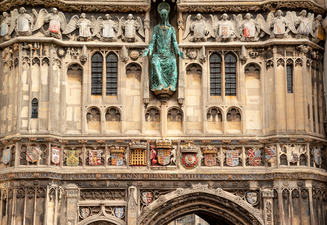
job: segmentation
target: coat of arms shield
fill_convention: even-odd
[[[9,163],[11,158],[11,153],[10,148],[5,148],[7,149],[3,150],[3,164],[5,164],[5,165]]]
[[[258,202],[258,193],[256,192],[247,192],[246,194],[246,198],[247,202],[251,204],[253,206],[257,204]]]
[[[272,164],[273,166],[276,162],[276,148],[275,146],[271,146],[269,147],[265,147],[265,157],[267,162]]]
[[[249,165],[254,166],[260,166],[261,164],[261,150],[259,149],[250,149],[248,152]]]
[[[80,151],[78,150],[65,150],[66,154],[66,165],[69,166],[78,166],[79,164],[79,155]]]
[[[125,213],[124,211],[124,207],[115,207],[114,212],[115,216],[118,218],[123,218]]]
[[[184,153],[182,156],[182,163],[184,167],[189,168],[194,168],[197,164],[198,159],[197,158],[196,153]]]
[[[122,166],[124,163],[124,153],[122,152],[115,152],[111,153],[111,165],[116,166]]]
[[[207,166],[211,167],[216,166],[216,157],[215,155],[217,154],[210,153],[206,153],[208,154],[204,154],[204,162],[205,166]]]
[[[89,165],[93,166],[97,166],[101,165],[101,150],[89,150]]]
[[[153,193],[149,191],[147,192],[142,192],[142,200],[145,205],[149,205],[153,200]]]
[[[238,166],[239,164],[239,158],[238,154],[239,154],[238,150],[226,150],[226,164],[229,166],[233,166],[231,167]]]
[[[158,162],[160,165],[164,165],[164,166],[169,164],[170,162],[170,158],[171,150],[169,149],[159,149],[161,148],[157,149],[157,154]]]
[[[319,166],[321,163],[321,149],[319,148],[314,148],[314,159],[315,163]]]
[[[26,154],[26,160],[32,163],[38,162],[40,158],[41,152],[40,148],[36,146],[31,146],[27,149]]]
[[[60,162],[60,155],[61,149],[57,147],[52,147],[52,155],[51,159],[52,163],[57,164]]]
[[[8,24],[3,23],[2,25],[1,23],[0,30],[0,35],[3,36],[7,35],[8,34],[8,30],[9,30]]]

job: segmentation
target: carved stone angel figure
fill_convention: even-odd
[[[319,43],[320,41],[324,41],[325,39],[325,34],[324,30],[323,25],[322,26],[323,20],[322,15],[317,15],[317,16],[314,21],[313,24],[313,34],[314,32],[313,40],[315,43]]]
[[[117,21],[112,20],[110,15],[106,13],[105,18],[101,23],[102,37],[107,41],[115,41],[117,40],[116,35],[117,31],[118,33],[119,25],[119,21],[117,17]]]
[[[136,31],[143,39],[145,36],[144,29],[142,19],[139,17],[137,17],[137,20],[134,20],[134,16],[131,14],[129,14],[126,21],[124,17],[121,18],[120,23],[122,24],[121,27],[122,29],[119,30],[118,37],[122,36],[122,40],[128,42],[135,42],[136,40]]]
[[[241,31],[242,40],[253,41],[258,41],[259,39],[259,37],[258,36],[260,31],[259,26],[256,20],[254,18],[253,20],[253,15],[249,13],[248,12],[245,16],[241,26],[242,32]]]
[[[0,25],[0,36],[4,38],[4,40],[9,40],[10,38],[10,36],[14,29],[15,25],[13,24],[12,23],[12,19],[7,12],[3,12],[3,18]]]
[[[313,25],[314,18],[314,14],[312,13],[307,13],[307,11],[306,10],[302,10],[299,14],[298,21],[297,19],[296,24],[298,24],[297,30],[298,34],[297,37],[299,38],[304,37],[308,37],[310,33],[313,37],[314,36],[312,27]]]
[[[69,34],[76,30],[77,28],[79,29],[78,40],[90,40],[92,36],[91,29],[92,29],[94,24],[88,19],[86,18],[86,14],[84,13],[82,13],[80,17],[80,18],[76,15],[73,16],[67,26],[63,33],[64,34],[68,35]]]
[[[62,36],[61,31],[65,30],[67,24],[65,16],[63,13],[58,11],[57,8],[53,8],[49,14],[46,9],[41,9],[39,13],[35,24],[32,31],[35,31],[41,29],[41,32],[45,34],[45,36],[50,37],[54,37],[62,40]],[[47,22],[49,25],[48,29],[46,31],[43,27]]]
[[[270,27],[272,28],[271,38],[279,38],[288,37],[288,34],[291,29],[294,31],[295,29],[294,24],[288,24],[293,20],[289,20],[287,17],[283,17],[283,12],[280,10],[279,9],[276,13],[276,17],[272,14],[274,13],[269,13],[267,19],[267,23],[270,23]]]
[[[206,19],[202,15],[198,13],[196,16],[194,21],[193,22],[190,14],[187,18],[186,24],[186,28],[184,33],[183,40],[184,40],[188,37],[191,32],[192,34],[192,35],[189,39],[190,41],[199,42],[203,41],[207,41],[207,38],[211,36],[214,36],[213,32],[213,28],[212,23],[206,22]]]
[[[16,31],[18,36],[28,36],[32,34],[31,27],[34,21],[32,16],[26,13],[26,9],[23,7],[22,6],[19,10],[19,13],[16,17],[15,15],[16,27]],[[16,14],[14,11],[14,15]]]
[[[225,12],[221,17],[221,19],[222,20],[218,21],[218,35],[216,40],[219,41],[234,41],[236,37],[240,38],[240,36],[238,32],[234,32],[239,29],[235,27],[236,24],[234,20],[229,20],[228,21],[229,17]]]

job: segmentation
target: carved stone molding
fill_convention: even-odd
[[[216,189],[210,189],[208,185],[197,184],[192,186],[191,188],[184,189],[180,188],[173,192],[169,193],[154,201],[146,207],[143,211],[139,220],[138,224],[145,225],[150,223],[153,219],[158,217],[160,219],[158,216],[159,211],[168,205],[171,206],[170,204],[174,205],[176,203],[173,201],[177,201],[180,199],[187,200],[188,198],[192,198],[192,196],[210,196],[215,199],[219,199],[223,202],[234,205],[235,208],[240,208],[252,217],[255,224],[264,224],[262,217],[262,213],[251,205],[238,196],[232,194],[220,188]],[[233,220],[234,219],[238,222],[242,220],[234,218],[232,214],[229,211],[224,213],[227,219]],[[201,210],[201,206],[199,206],[199,210]],[[220,213],[216,212],[211,212],[214,213]]]
[[[252,11],[256,11],[278,9],[282,8],[295,9],[299,9],[306,8],[311,10],[316,13],[322,14],[326,11],[322,6],[317,3],[310,1],[271,1],[265,2],[260,3],[256,2],[254,4],[244,3],[235,4],[233,5],[229,3],[220,2],[207,4],[202,3],[198,5],[191,4],[187,3],[178,4],[178,10],[181,12],[203,12],[201,13],[208,12],[206,13],[213,12],[229,12],[227,11],[233,12]]]
[[[115,2],[99,1],[95,3],[91,1],[77,1],[77,2],[62,0],[5,0],[0,3],[1,12],[10,10],[11,8],[20,6],[24,5],[25,6],[39,6],[52,7],[56,7],[61,10],[70,12],[74,11],[83,12],[92,12],[90,11],[106,12],[110,11],[115,12],[145,12],[150,10],[150,3],[143,3],[139,2],[135,3],[130,2],[127,4],[119,3],[119,1]]]

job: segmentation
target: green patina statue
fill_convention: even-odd
[[[148,48],[144,50],[143,56],[152,55],[155,46],[156,47],[155,51],[151,60],[151,69],[150,76],[151,86],[151,90],[155,92],[155,94],[160,94],[161,92],[165,92],[171,94],[176,90],[177,80],[177,71],[176,54],[182,58],[184,58],[184,53],[179,50],[174,27],[170,25],[168,20],[168,16],[170,9],[169,4],[165,3],[160,3],[158,7],[158,11],[160,15],[161,19],[160,24],[156,25],[153,31],[153,35]]]

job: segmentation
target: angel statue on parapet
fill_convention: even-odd
[[[296,30],[291,18],[292,17],[290,12],[287,12],[287,13],[286,17],[283,16],[283,12],[281,10],[277,10],[276,14],[274,15],[271,11],[268,15],[267,17],[267,21],[268,25],[270,22],[270,28],[271,26],[272,30],[270,37],[273,38],[287,38],[288,36],[289,31],[296,32]]]
[[[229,20],[229,18],[228,14],[225,13],[220,17],[221,19],[219,22],[217,18],[218,24],[218,35],[216,39],[218,41],[233,41],[237,38],[240,38],[240,35],[238,31],[239,30],[236,26],[235,20]]]
[[[32,31],[35,31],[41,29],[41,31],[45,36],[50,37],[54,37],[58,39],[62,39],[62,36],[61,31],[64,31],[67,25],[66,19],[64,14],[63,13],[58,11],[57,8],[53,8],[49,14],[46,9],[41,9],[39,13],[35,24]],[[43,27],[47,22],[49,25],[48,29],[44,29],[44,27]]]
[[[170,7],[168,3],[163,2],[159,4],[158,9],[161,19],[160,23],[155,26],[153,32],[152,38],[149,45],[147,49],[144,49],[143,56],[152,55],[151,64],[150,79],[151,85],[151,90],[157,95],[172,95],[175,90],[176,92],[177,78],[177,68],[176,55],[180,56],[181,58],[185,58],[183,52],[179,49],[177,41],[174,27],[169,24],[168,17]],[[153,53],[155,47],[156,51]]]
[[[122,40],[128,42],[135,42],[137,33],[143,38],[145,37],[144,28],[143,23],[141,18],[139,17],[138,16],[136,20],[134,20],[134,16],[131,14],[130,13],[127,17],[127,21],[123,16],[120,20],[121,28],[123,29],[119,29],[119,31],[117,37],[118,37],[122,36]]]
[[[119,20],[117,16],[117,21],[113,20],[111,16],[108,13],[107,15],[106,13],[105,18],[101,23],[102,36],[105,41],[115,41],[117,40],[116,35],[119,29]]]
[[[11,17],[7,12],[3,12],[2,16],[2,20],[0,26],[0,37],[3,37],[5,41],[10,39],[10,36],[14,30],[15,26],[15,22],[12,15]],[[13,16],[13,11],[11,13]]]
[[[90,40],[92,37],[91,29],[94,29],[94,23],[90,21],[90,20],[86,18],[86,14],[84,13],[83,12],[80,16],[80,18],[76,15],[73,16],[68,24],[66,28],[63,32],[63,34],[68,35],[70,34],[78,28],[79,29],[78,40],[83,40],[81,41]]]
[[[191,33],[192,35],[189,39],[190,41],[195,42],[207,41],[208,38],[212,36],[214,37],[213,26],[212,27],[213,21],[212,23],[213,18],[212,15],[208,22],[206,21],[205,17],[198,13],[195,17],[195,19],[193,22],[190,14],[187,18],[186,24],[186,28],[184,33],[183,40],[185,40]]]

